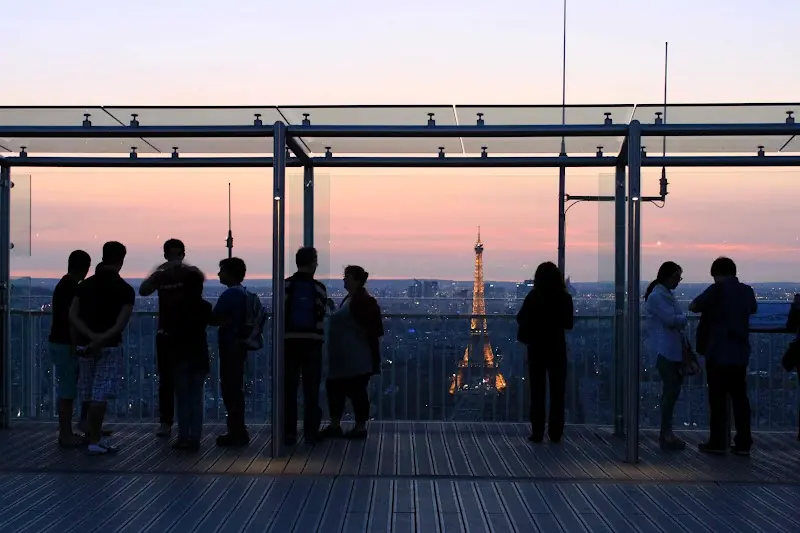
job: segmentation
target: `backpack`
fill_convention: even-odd
[[[245,302],[246,308],[244,325],[242,331],[242,342],[248,351],[255,351],[261,349],[264,345],[264,339],[263,332],[266,321],[266,311],[257,294],[253,293],[242,287],[245,294]]]
[[[293,280],[289,288],[289,293],[287,301],[286,326],[286,331],[315,331],[318,324],[317,298],[318,298],[316,283],[314,280]]]

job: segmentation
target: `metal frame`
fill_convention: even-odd
[[[0,158],[0,306],[2,313],[0,320],[0,394],[1,426],[8,423],[8,340],[10,263],[10,167],[165,167],[260,167],[273,169],[273,320],[272,451],[275,456],[283,454],[283,341],[284,337],[283,282],[285,271],[285,168],[304,167],[304,244],[313,246],[313,168],[498,168],[558,168],[565,175],[567,167],[612,167],[616,168],[615,213],[615,399],[614,427],[616,434],[626,433],[626,461],[638,461],[638,442],[640,306],[641,202],[650,199],[640,197],[641,167],[745,167],[800,166],[800,156],[648,156],[641,151],[642,137],[708,136],[800,136],[800,126],[789,117],[785,123],[752,124],[641,124],[635,120],[627,124],[579,125],[484,125],[482,119],[473,125],[325,125],[288,125],[280,121],[271,126],[259,123],[246,126],[145,126],[141,125],[99,126],[0,126],[0,138],[127,138],[226,137],[273,138],[273,157],[182,157],[175,155],[164,157],[137,156],[123,157],[35,157],[24,155]],[[330,153],[314,158],[305,151],[303,137],[474,138],[512,137],[624,137],[619,156],[571,157],[564,154],[554,157],[435,156],[427,157],[337,157]],[[627,194],[625,172],[628,167]]]

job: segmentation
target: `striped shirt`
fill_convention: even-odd
[[[302,272],[298,272],[285,280],[285,313],[286,319],[285,339],[302,339],[315,340],[320,342],[324,342],[324,323],[327,307],[327,290],[324,284],[315,279],[310,274]],[[295,327],[291,324],[289,319],[292,315],[292,308],[291,310],[293,291],[298,283],[305,283],[310,282],[314,284],[315,289],[315,299],[314,303],[315,315],[315,326],[311,328],[301,328]]]

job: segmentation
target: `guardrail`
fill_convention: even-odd
[[[371,381],[372,417],[378,420],[466,420],[527,422],[529,395],[526,377],[525,347],[516,342],[516,323],[513,315],[487,315],[489,332],[507,387],[504,393],[476,392],[449,394],[449,381],[469,342],[470,316],[460,315],[386,314],[384,318],[386,333],[382,343],[383,371]],[[577,424],[613,424],[613,316],[578,316],[574,330],[569,335],[569,371],[567,387],[567,422]],[[57,417],[52,367],[46,350],[51,314],[42,311],[14,311],[11,315],[11,414],[18,419],[48,420]],[[749,377],[754,429],[785,430],[797,427],[798,386],[796,373],[788,374],[779,366],[782,353],[791,336],[778,329],[755,329],[751,338],[753,349]],[[158,420],[157,378],[155,374],[155,337],[156,313],[136,311],[124,336],[126,367],[120,397],[109,405],[109,417],[117,420],[149,422]],[[251,354],[246,371],[247,418],[253,422],[264,422],[270,419],[271,371],[268,334],[266,348]],[[687,379],[676,410],[676,424],[689,428],[707,427],[706,378],[699,376]],[[652,357],[642,349],[641,427],[658,427],[660,382]],[[211,378],[206,381],[205,416],[208,421],[224,420],[225,412],[219,391],[215,332],[210,329],[209,340],[212,362]]]

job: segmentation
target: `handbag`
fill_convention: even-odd
[[[800,345],[798,345],[798,339],[791,341],[787,347],[782,358],[782,367],[788,372],[790,372],[797,368],[800,363]]]

